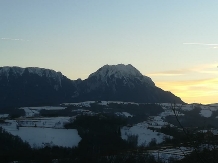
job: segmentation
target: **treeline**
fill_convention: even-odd
[[[28,143],[22,141],[19,137],[15,136],[14,136],[10,134],[5,131],[0,127],[0,159],[2,162],[6,162],[14,160],[18,160],[22,158],[22,160],[28,160],[28,158],[31,154],[31,148]]]
[[[108,155],[115,154],[119,151],[127,149],[132,147],[133,146],[129,143],[128,143],[121,138],[121,134],[120,127],[126,124],[126,123],[125,119],[119,118],[112,116],[103,115],[101,114],[102,115],[88,116],[78,116],[74,122],[69,124],[65,125],[66,128],[74,128],[78,130],[78,132],[82,139],[79,144],[78,149],[79,152],[81,156],[86,157],[95,157],[104,155]]]

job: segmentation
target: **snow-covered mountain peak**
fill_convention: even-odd
[[[119,65],[106,65],[102,67],[95,72],[90,75],[89,76],[88,78],[96,77],[97,79],[103,81],[101,82],[105,82],[109,79],[114,78],[121,79],[125,79],[125,83],[126,82],[130,79],[135,80],[133,79],[137,79],[136,78],[142,82],[149,83],[147,84],[154,85],[153,81],[148,77],[142,75],[139,70],[138,70],[130,64],[126,65],[122,64],[117,64]]]
[[[102,78],[102,79],[106,77],[111,77],[112,75],[117,78],[127,77],[131,77],[142,76],[142,75],[136,68],[129,64],[127,65],[121,64],[117,64],[119,65],[106,65],[97,70],[96,72],[91,74],[89,77],[89,78],[93,76],[96,76]]]

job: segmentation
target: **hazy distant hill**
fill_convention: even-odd
[[[71,80],[66,77],[60,72],[56,72],[52,70],[33,67],[26,68],[14,67],[0,67],[0,107],[19,106],[53,104],[57,104],[63,102],[75,102],[87,100],[92,100],[96,101],[101,100],[127,101],[138,102],[147,102],[151,103],[156,102],[169,102],[184,103],[181,99],[170,92],[165,91],[155,86],[154,82],[148,77],[144,76],[135,68],[131,65],[126,65],[121,64],[117,65],[105,65],[92,74],[85,80]]]

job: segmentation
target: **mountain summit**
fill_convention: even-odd
[[[131,65],[117,64],[119,65],[106,65],[100,68],[95,72],[89,75],[88,79],[82,80],[71,80],[64,76],[61,72],[57,72],[53,70],[34,67],[23,68],[17,67],[0,67],[0,107],[17,106],[56,104],[64,102],[78,102],[90,100],[95,101],[101,100],[112,101],[128,101],[146,103],[158,103],[169,102],[184,103],[181,99],[170,92],[165,91],[155,86],[154,82],[148,77],[141,74],[136,68]]]
[[[140,81],[154,86],[155,85],[153,81],[148,77],[144,76],[134,67],[130,64],[126,65],[122,64],[117,64],[119,65],[106,65],[97,70],[96,72],[91,74],[88,78],[92,78],[94,77],[103,82],[107,82],[109,80],[113,78],[120,79],[124,79],[124,83],[127,83],[129,79],[130,80],[134,80],[135,79]]]
[[[141,74],[136,68],[129,64],[127,65],[121,64],[116,65],[106,65],[100,68],[95,72],[90,75],[87,79],[83,81],[78,85],[79,91],[79,96],[80,100],[84,101],[89,100],[95,100],[118,101],[127,101],[152,103],[165,102],[174,102],[183,103],[181,99],[169,92],[164,91],[161,89],[155,86],[154,82],[148,77]]]

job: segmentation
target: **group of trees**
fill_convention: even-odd
[[[105,155],[115,154],[118,151],[126,149],[132,145],[121,139],[120,126],[126,124],[126,123],[124,119],[103,115],[97,115],[95,116],[78,116],[76,120],[72,123],[65,126],[67,128],[75,128],[79,131],[78,132],[82,139],[78,147],[79,152],[81,155],[85,155],[86,158],[95,157]]]

